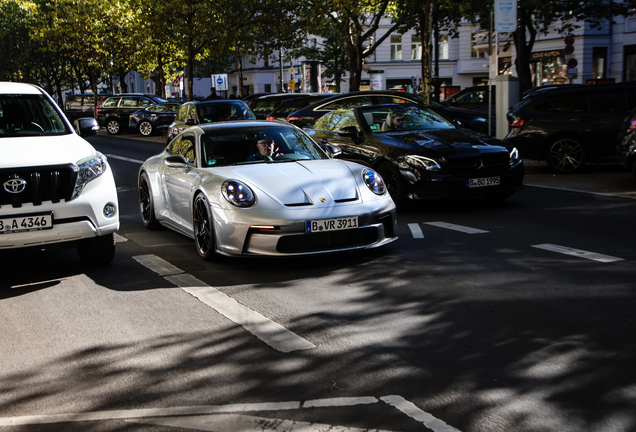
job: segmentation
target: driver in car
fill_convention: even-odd
[[[266,135],[260,135],[257,142],[257,147],[258,151],[247,158],[247,161],[270,160],[274,157],[278,156],[281,154],[278,149],[274,140]]]

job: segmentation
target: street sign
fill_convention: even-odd
[[[577,67],[578,63],[578,61],[577,60],[573,58],[568,61],[567,65],[569,69],[573,69]]]
[[[179,87],[180,85],[180,77],[178,77],[173,80],[172,85],[174,87]]]
[[[295,71],[293,67],[289,69],[290,74],[291,73],[294,73]]]
[[[295,88],[295,80],[291,80],[288,82],[289,88],[289,89],[294,90]]]
[[[517,0],[495,0],[495,31],[500,32],[514,32],[517,28]]]
[[[216,88],[217,91],[227,91],[228,89],[228,75],[226,74],[220,74],[216,75],[211,75],[211,80],[212,86]]]

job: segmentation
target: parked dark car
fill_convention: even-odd
[[[277,120],[275,119],[286,121],[289,114],[293,112],[331,96],[331,94],[322,94],[289,99],[284,101],[268,115],[267,120]]]
[[[524,167],[516,149],[505,141],[459,128],[426,105],[416,104],[389,104],[336,110],[326,114],[316,122],[313,129],[306,129],[307,133],[333,157],[357,162],[375,169],[383,178],[396,204],[403,205],[408,198],[421,200],[479,196],[491,200],[504,200],[523,188]]]
[[[388,91],[362,91],[333,95],[318,102],[291,113],[287,116],[287,121],[301,128],[311,128],[317,120],[325,114],[336,109],[345,109],[359,106],[392,103],[422,103],[421,97],[404,92]],[[431,105],[437,112],[450,120],[455,121],[457,125],[485,133],[488,131],[488,124],[485,116],[479,113],[459,108],[447,107],[435,103]]]
[[[625,170],[633,174],[636,180],[636,109],[625,119],[623,127],[619,136],[619,142],[616,155],[618,161]]]
[[[137,132],[144,136],[149,136],[155,133],[159,133],[167,129],[174,119],[181,103],[164,103],[151,105],[144,109],[132,113],[129,118],[129,130],[132,132]]]
[[[254,99],[249,102],[249,106],[259,119],[266,119],[269,115],[275,109],[284,101],[314,95],[311,93],[278,93],[274,94],[267,94]]]
[[[240,99],[249,104],[253,100],[266,95],[270,94],[272,93],[253,93],[255,94],[251,94],[241,97]]]
[[[507,116],[510,130],[505,139],[516,147],[523,158],[546,161],[550,168],[559,173],[573,173],[579,171],[586,162],[615,162],[620,130],[626,117],[632,109],[636,108],[636,82],[599,85],[570,85],[559,87],[539,88],[527,93],[525,97],[509,111]]]
[[[169,126],[167,142],[169,142],[180,133],[188,127],[198,125],[222,121],[235,120],[255,120],[256,116],[246,103],[241,100],[233,99],[213,99],[215,100],[197,101],[193,101],[185,103],[180,107],[174,120]]]
[[[129,116],[135,112],[150,105],[167,102],[166,100],[153,95],[130,93],[132,94],[121,94],[113,95],[103,98],[99,103],[97,109],[97,116],[100,126],[105,127],[110,134],[118,134],[129,125]]]
[[[78,118],[91,117],[95,117],[94,111],[95,109],[95,95],[91,93],[92,94],[71,94],[67,95],[64,107],[64,112],[66,116],[73,125]],[[108,96],[109,95],[104,94],[102,95],[97,95],[98,103],[101,98]]]
[[[488,98],[489,86],[485,85],[477,86],[467,87],[443,100],[440,104],[447,107],[454,107],[475,110],[487,114],[488,110]],[[496,86],[493,85],[491,91],[491,107],[492,113],[495,113],[495,104]]]

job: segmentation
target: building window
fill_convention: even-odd
[[[264,87],[264,92],[267,93],[271,93],[271,84],[265,84]]]
[[[627,81],[636,80],[636,45],[628,45],[624,47],[624,80]]]
[[[477,34],[473,34],[472,36],[471,45],[471,58],[482,58],[486,57],[485,52],[476,50],[475,47],[476,43],[478,42],[477,38]]]
[[[438,39],[438,51],[439,59],[442,60],[448,60],[449,58],[449,48],[448,35],[440,35]]]
[[[607,47],[593,47],[593,66],[592,64],[593,72],[593,79],[599,79],[606,78],[607,51],[608,51]]]
[[[421,60],[422,56],[422,46],[421,37],[419,36],[412,36],[411,42],[411,59],[414,60]]]
[[[401,35],[392,35],[391,38],[391,60],[402,60],[402,54]]]

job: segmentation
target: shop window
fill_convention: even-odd
[[[411,41],[411,60],[421,60],[422,56],[422,46],[421,37],[419,36],[412,36]]]
[[[391,38],[391,60],[402,60],[402,52],[401,35],[392,35]]]
[[[624,64],[624,80],[627,81],[636,80],[636,45],[629,45],[624,47],[624,57],[625,55]]]
[[[605,47],[593,47],[593,66],[592,64],[593,71],[593,75],[594,79],[601,79],[606,77],[606,73],[607,53],[608,49]]]

